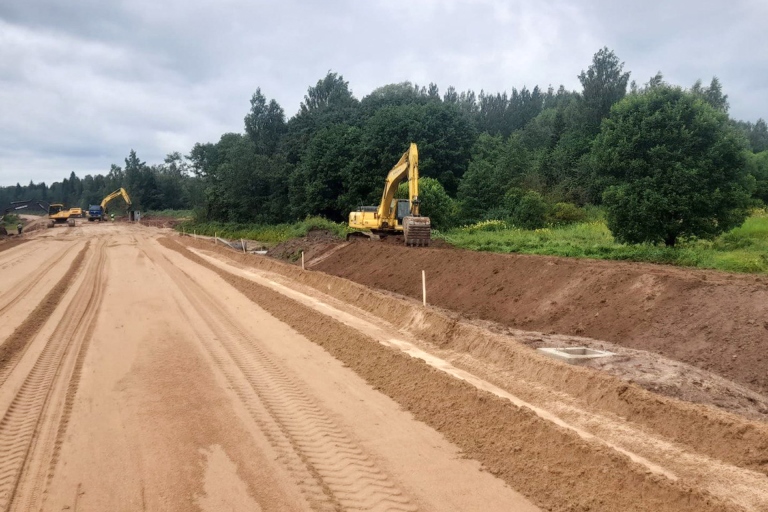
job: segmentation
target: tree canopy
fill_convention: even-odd
[[[724,112],[700,98],[696,92],[687,92],[678,87],[662,85],[629,96],[614,106],[594,143],[591,156],[597,175],[605,178],[608,186],[604,194],[609,228],[619,240],[632,243],[649,242],[662,242],[672,247],[680,237],[712,237],[741,223],[746,218],[751,186],[745,165],[745,144],[742,137],[729,122]]]
[[[217,141],[198,141],[186,154],[171,152],[161,163],[147,164],[132,148],[124,163],[114,164],[102,174],[79,177],[74,171],[59,182],[0,187],[0,206],[15,200],[39,200],[88,207],[119,187],[126,187],[138,209],[195,209],[197,219],[209,221],[271,223],[295,221],[314,214],[341,222],[359,204],[376,204],[381,196],[384,177],[412,141],[418,144],[425,195],[422,210],[435,212],[440,227],[498,218],[523,228],[580,218],[579,206],[605,203],[616,236],[622,240],[675,243],[680,236],[710,236],[743,218],[745,190],[752,189],[751,205],[768,203],[768,127],[762,118],[753,121],[730,120],[724,85],[714,76],[708,84],[698,79],[688,90],[667,84],[660,71],[641,86],[631,81],[622,61],[611,49],[601,48],[578,76],[581,90],[528,84],[503,91],[475,91],[406,82],[384,84],[358,100],[343,75],[330,71],[308,88],[296,114],[288,119],[282,106],[258,86],[244,107],[243,124],[236,133],[223,133]]]

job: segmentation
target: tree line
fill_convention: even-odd
[[[173,152],[160,164],[146,165],[132,149],[123,167],[115,165],[103,176],[70,177],[47,186],[33,183],[0,189],[0,205],[14,199],[40,199],[84,206],[99,202],[104,195],[123,185],[140,209],[194,209],[198,220],[271,224],[298,220],[314,214],[342,222],[355,206],[378,203],[385,175],[412,141],[419,144],[423,207],[440,229],[487,219],[508,219],[523,227],[539,227],[546,222],[578,218],[579,207],[589,204],[603,204],[615,235],[626,241],[662,241],[671,245],[680,236],[708,236],[741,219],[749,207],[768,200],[768,128],[763,118],[754,123],[734,120],[728,116],[729,102],[717,77],[706,85],[699,81],[687,88],[666,83],[661,72],[644,83],[633,82],[615,52],[603,47],[579,76],[581,91],[536,87],[497,93],[461,91],[449,86],[442,94],[437,85],[419,86],[408,82],[383,86],[358,100],[341,74],[331,72],[309,88],[295,116],[287,120],[283,107],[256,88],[241,133],[224,133],[218,141],[196,143],[185,157]],[[623,233],[617,226],[628,222],[619,214],[629,208],[649,218]]]

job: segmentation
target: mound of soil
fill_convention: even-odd
[[[629,348],[652,351],[715,373],[762,393],[768,392],[768,281],[765,276],[744,275],[643,264],[536,256],[491,254],[456,249],[412,248],[363,241],[343,246],[318,262],[313,268],[370,286],[421,299],[421,269],[427,272],[427,300],[432,304],[475,318],[488,320],[518,329],[582,336],[608,341]]]
[[[304,253],[305,259],[305,263],[307,263],[337,246],[344,243],[344,241],[328,230],[322,230],[318,229],[309,231],[305,237],[288,240],[279,244],[268,250],[267,255],[279,259],[294,263],[300,264],[302,250]]]
[[[182,222],[183,219],[179,219],[164,217],[157,217],[145,216],[143,214],[139,223],[144,226],[163,228],[173,228],[177,225]]]

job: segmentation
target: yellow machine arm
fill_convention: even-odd
[[[101,203],[101,207],[104,212],[106,212],[106,207],[109,202],[118,197],[122,196],[125,201],[129,209],[132,203],[130,198],[128,194],[125,189],[121,187],[121,188],[111,193],[104,198]]]
[[[419,216],[418,181],[419,177],[418,170],[418,152],[416,143],[411,143],[408,151],[404,153],[398,162],[387,175],[385,186],[381,202],[378,209],[378,216],[382,219],[388,219],[393,215],[391,210],[394,197],[398,187],[403,180],[407,178],[409,181],[409,191],[410,215],[415,216]]]

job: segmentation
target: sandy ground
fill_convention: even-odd
[[[132,511],[137,510],[432,510],[535,511],[542,500],[528,498],[489,472],[433,427],[418,420],[349,367],[287,323],[275,317],[214,272],[157,241],[170,232],[128,224],[82,224],[77,227],[43,230],[30,235],[28,242],[0,251],[0,306],[2,310],[0,368],[0,510]]]
[[[532,349],[537,333],[512,333],[334,276],[214,245],[212,241],[179,236],[169,230],[123,223],[81,224],[74,228],[54,228],[31,233],[23,244],[0,248],[0,435],[0,511],[269,510],[520,511],[768,511],[768,424],[741,415],[666,397],[625,381],[602,368],[580,368],[545,358]]]
[[[669,480],[723,499],[713,507],[717,510],[739,509],[758,510],[766,509],[768,465],[764,455],[768,446],[768,430],[762,422],[753,422],[735,415],[661,396],[592,369],[573,367],[542,358],[526,347],[531,340],[519,339],[524,335],[537,340],[542,334],[517,331],[514,336],[478,326],[477,322],[461,321],[434,308],[423,309],[419,304],[318,272],[303,272],[293,266],[265,258],[242,254],[198,241],[186,240],[201,265],[211,265],[227,277],[233,272],[253,283],[276,291],[385,345],[399,349],[479,388],[502,397],[545,420],[528,431],[506,430],[509,425],[496,416],[485,431],[457,419],[458,395],[444,389],[431,396],[423,387],[416,402],[406,389],[414,380],[409,376],[399,387],[375,369],[337,347],[340,335],[307,334],[411,410],[421,420],[434,425],[470,454],[512,485],[539,499],[565,489],[569,492],[541,505],[564,510],[668,510],[705,509],[704,505],[670,501],[651,505],[647,491],[634,496],[626,472],[635,466],[608,469],[611,461],[590,459],[574,445],[575,437],[595,442],[625,456],[652,475],[663,476]],[[578,489],[578,480],[595,471],[617,474],[623,484],[603,476],[599,487],[592,484]],[[445,399],[449,418],[423,405],[425,399]],[[525,465],[526,451],[532,447],[539,465],[536,469]],[[475,424],[488,412],[476,404],[471,408]],[[552,424],[571,431],[571,439],[558,439],[559,429],[552,430]],[[311,324],[311,310],[300,312],[301,324]],[[263,297],[268,291],[245,287],[241,291]],[[547,439],[551,452],[542,448],[542,437]],[[507,420],[518,423],[529,418],[514,417]],[[366,357],[376,357],[372,349],[364,352]],[[681,366],[679,362],[668,360],[669,367]],[[536,480],[536,474],[548,477],[546,481]],[[419,373],[418,365],[405,373]],[[276,305],[273,314],[285,315]],[[351,338],[356,334],[348,331],[342,337]],[[276,304],[280,299],[274,295],[269,301]],[[620,503],[619,491],[628,500]],[[734,383],[723,384],[733,390]],[[331,328],[323,321],[323,330]]]

